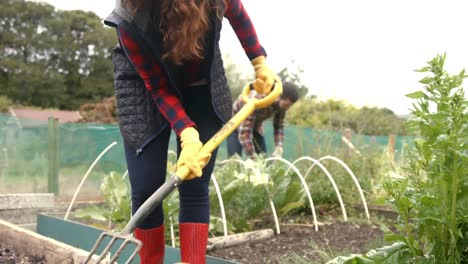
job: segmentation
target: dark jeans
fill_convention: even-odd
[[[237,129],[228,137],[227,142],[227,149],[228,157],[230,157],[236,154],[237,154],[242,157],[242,153],[243,151],[242,146],[239,141],[238,136],[239,133]],[[262,153],[267,153],[266,145],[264,136],[254,130],[253,133],[253,138],[252,138],[255,150],[255,153],[259,154]]]
[[[133,214],[147,199],[151,195],[164,183],[166,175],[168,146],[171,133],[171,129],[167,127],[155,139],[150,142],[138,156],[135,154],[135,150],[125,146],[125,151],[131,187],[132,205],[132,212]],[[210,177],[213,171],[217,154],[217,150],[215,150],[207,166],[203,169],[203,173],[202,177],[197,178],[183,182],[179,187],[180,211],[179,218],[179,222],[209,223],[209,187]],[[190,118],[196,123],[200,138],[203,143],[207,141],[221,128],[222,124],[212,108],[210,98],[208,87],[204,86],[198,87],[189,87],[183,90],[184,98],[183,104],[186,111]],[[143,222],[138,228],[147,229],[159,226],[164,223],[164,216],[162,206],[158,206]],[[180,141],[178,137],[177,142],[177,151],[180,155]]]

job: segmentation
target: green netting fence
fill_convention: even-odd
[[[59,124],[55,130],[47,121],[20,119],[6,115],[0,115],[0,193],[25,192],[47,192],[51,190],[50,176],[56,171],[58,179],[56,192],[65,199],[70,198],[93,162],[104,149],[114,142],[118,143],[108,151],[100,160],[89,175],[80,193],[80,197],[97,197],[99,193],[99,186],[104,172],[115,171],[125,173],[126,167],[122,141],[119,129],[116,125],[110,125],[83,123]],[[343,150],[342,134],[336,131],[322,130],[292,126],[287,126],[285,132],[284,153],[283,157],[291,161],[305,155],[320,158],[319,156],[332,155]],[[355,135],[350,139],[359,151],[369,146],[381,148],[387,147],[389,140],[389,136],[377,136]],[[273,149],[273,132],[271,122],[267,122],[264,127],[267,144],[270,154]],[[404,145],[414,139],[410,137],[397,136],[395,140],[396,159]],[[226,146],[224,142],[220,147],[217,159],[223,159],[227,158]],[[170,149],[175,150],[175,138],[174,133],[171,137]],[[55,138],[57,143],[55,156],[50,154],[56,148],[49,143]],[[51,166],[52,162],[56,162],[56,167]]]

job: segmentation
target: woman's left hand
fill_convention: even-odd
[[[271,90],[275,81],[275,80],[279,80],[279,77],[273,71],[266,63],[266,59],[265,56],[259,56],[251,61],[255,71],[256,79],[253,85],[254,89],[259,93],[266,94],[268,94]]]

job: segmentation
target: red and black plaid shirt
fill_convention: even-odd
[[[238,129],[238,139],[246,154],[251,158],[253,158],[255,151],[254,143],[252,134],[254,130],[263,135],[263,122],[273,116],[274,139],[275,146],[282,146],[284,141],[284,123],[286,111],[281,109],[279,105],[280,97],[275,102],[267,107],[258,109],[244,120],[241,123]],[[245,104],[241,94],[234,102],[232,112],[233,115],[237,114]],[[249,98],[263,99],[266,96],[263,94],[259,94],[255,91],[250,91]]]
[[[158,61],[151,55],[147,54],[145,50],[140,47],[135,37],[119,27],[118,32],[120,43],[127,55],[134,65],[140,76],[144,81],[146,87],[151,93],[154,101],[160,111],[169,122],[173,130],[179,135],[181,131],[187,127],[196,126],[194,122],[187,115],[176,93],[171,89],[169,89],[169,83],[166,75]],[[251,60],[261,55],[266,55],[265,51],[259,42],[253,25],[241,1],[242,0],[228,0],[224,16],[228,19],[249,59]],[[199,65],[199,61],[192,61],[183,66],[187,77],[188,75],[187,83],[195,82],[203,78]]]

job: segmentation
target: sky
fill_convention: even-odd
[[[343,100],[357,107],[368,106],[372,107],[389,108],[397,114],[408,114],[413,102],[404,95],[423,88],[419,81],[427,74],[415,72],[438,54],[447,54],[446,68],[449,73],[457,74],[463,69],[468,70],[468,1],[463,0],[309,0],[243,0],[244,5],[254,24],[260,41],[268,53],[267,63],[277,72],[293,62],[304,70],[303,81],[310,89],[309,93],[315,95],[321,100],[330,99]],[[224,21],[220,45],[223,53],[229,54],[232,60],[247,74],[252,72],[249,62],[233,31],[230,27],[228,21]],[[112,11],[115,0],[37,0],[49,3],[62,10],[80,9],[94,12],[103,18]]]

